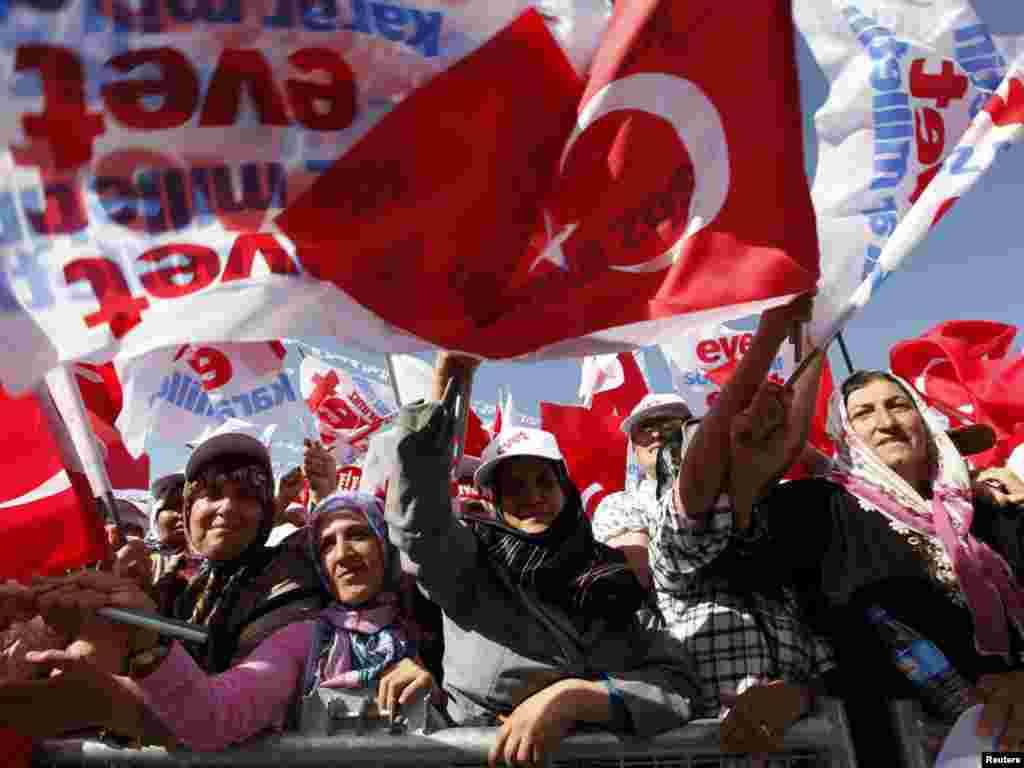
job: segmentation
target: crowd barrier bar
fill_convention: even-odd
[[[941,743],[949,732],[950,726],[931,720],[925,716],[919,702],[912,700],[897,700],[890,703],[890,710],[893,724],[900,742],[902,768],[933,768],[933,759],[926,749],[925,744],[929,741]]]
[[[286,734],[266,738],[217,753],[120,748],[104,742],[85,739],[46,740],[37,745],[33,763],[40,768],[115,768],[121,766],[171,768],[307,768],[376,766],[382,768],[409,766],[484,766],[495,739],[496,728],[444,728],[427,735],[392,735],[384,732],[320,737]],[[587,732],[567,738],[553,761],[555,765],[592,765],[625,767],[747,765],[747,759],[723,755],[719,748],[719,720],[698,720],[648,740],[623,739],[608,733]],[[832,768],[857,768],[845,713],[839,701],[823,698],[818,715],[800,721],[790,728],[785,741],[785,751],[771,758],[770,765],[825,766]]]

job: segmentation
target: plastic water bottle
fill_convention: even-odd
[[[929,713],[951,723],[972,705],[969,699],[970,683],[956,671],[947,658],[936,645],[913,629],[896,620],[879,606],[875,605],[868,609],[867,616],[889,648],[891,657],[895,664],[918,688],[922,702]]]

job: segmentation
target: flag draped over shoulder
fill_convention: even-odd
[[[758,2],[740,14],[711,1],[630,0],[617,3],[611,19],[605,0],[569,0],[542,15],[525,0],[492,0],[488,3],[352,0],[321,5],[282,0],[272,3],[132,4],[70,0],[57,6],[6,4],[0,19],[0,55],[7,86],[0,135],[5,150],[0,185],[0,335],[5,345],[0,377],[12,391],[26,387],[59,361],[125,358],[179,344],[325,335],[365,349],[405,353],[438,345],[496,359],[527,355],[572,356],[654,341],[689,321],[736,317],[810,288],[818,277],[815,230],[805,181],[790,7],[787,1]]]
[[[1024,38],[995,37],[967,0],[949,0],[941,5],[908,0],[794,0],[795,18],[831,86],[828,98],[815,117],[818,142],[818,164],[812,192],[822,249],[822,280],[815,306],[814,330],[818,341],[828,336],[869,300],[877,288],[987,169],[1024,136],[1024,70],[1009,58],[1008,50]]]

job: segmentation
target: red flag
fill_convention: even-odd
[[[623,375],[623,383],[613,389],[598,392],[594,394],[591,403],[591,409],[597,413],[617,416],[620,421],[628,416],[633,409],[650,391],[645,378],[633,353],[627,352],[617,354],[617,359],[622,367]]]
[[[464,448],[464,455],[478,457],[482,455],[484,449],[491,440],[490,436],[485,429],[482,421],[473,409],[470,408],[467,415],[467,424]]]
[[[77,471],[65,472],[70,467],[61,459],[60,449],[34,396],[11,398],[3,394],[0,398],[0,422],[6,426],[0,437],[0,450],[6,458],[5,471],[0,478],[0,579],[25,578],[33,574],[53,575],[104,558],[106,551],[105,534],[91,493],[83,474]]]
[[[276,220],[297,246],[300,260],[311,274],[331,282],[391,324],[439,346],[495,357],[514,356],[615,327],[615,341],[632,343],[671,316],[729,306],[738,314],[748,314],[752,303],[812,289],[818,273],[815,223],[804,172],[801,122],[790,4],[785,0],[752,4],[741,13],[714,1],[636,0],[618,5],[585,84],[580,81],[536,10],[529,10],[484,45],[404,99]],[[431,299],[431,312],[408,300],[409,284]],[[567,356],[580,346],[569,341],[551,352]]]
[[[623,490],[625,482],[625,461],[627,449],[627,437],[620,429],[621,417],[609,411],[600,411],[579,406],[540,402],[542,428],[553,433],[565,458],[570,477],[584,496],[586,514],[591,517],[602,497],[609,493]]]
[[[114,489],[145,489],[149,487],[150,465],[148,454],[143,454],[137,459],[131,456],[114,424],[123,407],[123,391],[113,363],[100,366],[76,364],[73,368],[93,430],[102,443],[108,475]]]
[[[986,321],[949,321],[936,326],[918,338],[897,343],[890,352],[890,363],[893,371],[911,383],[929,404],[948,416],[954,426],[967,423],[983,423],[991,425],[997,432],[998,448],[972,458],[976,465],[982,466],[995,462],[1004,451],[1014,433],[1024,428],[1024,357],[1010,352],[1017,328],[1006,324]]]

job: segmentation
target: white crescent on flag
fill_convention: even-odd
[[[624,110],[641,110],[663,119],[671,124],[690,156],[693,166],[695,185],[686,231],[668,250],[653,260],[638,265],[610,265],[609,269],[627,272],[654,272],[666,269],[678,259],[684,241],[711,223],[725,204],[730,185],[729,149],[720,114],[706,94],[694,83],[678,76],[661,73],[640,73],[616,80],[604,86],[588,101],[581,111],[575,128],[567,141],[561,160],[562,169],[575,142],[591,125],[613,112]]]

